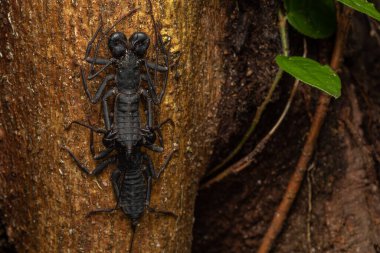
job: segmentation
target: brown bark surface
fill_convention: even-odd
[[[101,13],[106,27],[135,7],[142,7],[138,13],[116,27],[128,35],[135,31],[145,31],[153,38],[153,27],[147,12],[147,0],[115,1],[46,1],[32,2],[2,0],[0,14],[0,149],[0,209],[7,236],[18,252],[126,252],[131,238],[130,221],[120,212],[84,218],[89,211],[102,207],[113,207],[115,202],[110,181],[111,167],[98,177],[89,177],[80,171],[60,145],[67,145],[88,167],[95,168],[89,150],[89,132],[79,126],[65,132],[64,127],[74,119],[88,120],[101,127],[103,123],[100,105],[90,105],[81,85],[79,66],[87,66],[83,59],[87,42],[95,31]],[[200,179],[206,167],[212,167],[225,158],[247,130],[257,107],[261,104],[277,71],[273,58],[282,51],[277,24],[277,2],[264,0],[212,1],[158,0],[153,3],[154,16],[162,26],[162,33],[172,37],[172,52],[179,50],[182,54],[178,65],[171,70],[167,93],[163,104],[155,112],[157,123],[171,116],[176,127],[165,127],[163,133],[166,145],[164,154],[152,154],[157,169],[173,147],[178,144],[179,150],[159,180],[154,183],[151,205],[159,209],[172,211],[179,216],[175,219],[146,212],[137,230],[134,246],[134,252],[191,252],[194,203]],[[380,204],[379,194],[380,134],[379,47],[380,29],[362,15],[355,15],[340,75],[342,79],[342,98],[332,101],[305,179],[285,225],[272,251],[277,253],[300,252],[351,252],[380,253]],[[200,193],[195,214],[193,252],[256,252],[293,171],[309,129],[319,92],[301,84],[291,109],[282,125],[253,165]],[[285,74],[253,135],[235,160],[250,152],[277,120],[288,98],[292,80]],[[308,40],[309,56],[327,65],[333,46],[332,38],[328,40]],[[303,40],[293,29],[289,30],[291,55],[302,55]],[[100,54],[110,56],[104,43]],[[98,81],[90,83],[93,93],[98,85]],[[97,136],[97,150],[101,148],[101,136]]]
[[[86,97],[81,84],[79,66],[87,66],[83,59],[87,43],[95,31],[101,14],[107,27],[134,7],[142,7],[136,15],[118,25],[117,29],[129,35],[135,31],[145,31],[153,38],[153,27],[147,12],[148,5],[146,1],[5,1],[1,2],[0,40],[1,102],[0,112],[1,140],[0,195],[4,222],[9,239],[19,252],[126,252],[131,238],[131,231],[128,219],[120,212],[84,218],[88,212],[100,207],[113,207],[115,202],[109,177],[113,167],[98,177],[92,178],[83,174],[60,146],[64,144],[71,148],[77,156],[91,168],[95,167],[88,148],[89,134],[86,129],[75,127],[65,132],[64,127],[72,120],[89,118],[92,123],[102,126],[100,105],[91,105]],[[153,186],[152,207],[171,211],[179,215],[176,219],[145,213],[136,232],[134,252],[190,252],[193,218],[193,207],[199,179],[210,155],[209,143],[215,138],[217,125],[216,106],[220,98],[220,89],[223,75],[221,58],[222,54],[217,42],[221,41],[225,17],[218,1],[176,1],[162,0],[153,2],[154,17],[163,25],[162,33],[172,37],[172,51],[180,50],[182,54],[177,71],[172,71],[165,100],[160,109],[158,122],[170,117],[175,121],[175,128],[166,127],[163,133],[167,146],[163,155],[151,154],[157,168],[176,142],[180,149],[163,175]],[[100,53],[109,56],[104,43]],[[99,81],[91,83],[92,93],[98,85]],[[101,145],[99,137],[97,146]]]

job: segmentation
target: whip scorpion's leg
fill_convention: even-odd
[[[94,145],[94,141],[93,132],[100,133],[101,133],[105,135],[108,133],[105,129],[99,128],[86,123],[87,122],[80,121],[74,120],[76,121],[72,121],[66,128],[67,129],[71,128],[72,124],[77,124],[84,127],[88,128],[91,130],[90,137],[90,149],[92,156],[94,160],[99,160],[104,158],[114,150],[114,145],[107,147],[107,149],[102,151],[98,154],[95,154]]]
[[[92,170],[92,171],[79,161],[79,160],[73,153],[70,149],[65,146],[61,147],[64,148],[69,154],[80,169],[84,172],[89,175],[97,175],[101,173],[104,169],[108,167],[108,165],[116,162],[116,157],[111,157],[103,161],[99,164],[98,164],[94,170]]]
[[[115,75],[111,74],[106,76],[103,80],[100,86],[97,90],[94,96],[95,97],[92,97],[88,88],[87,82],[85,76],[84,70],[81,67],[81,77],[83,86],[86,94],[89,99],[93,104],[97,103],[100,99],[103,92],[108,82],[114,79],[115,77]]]
[[[108,98],[116,93],[116,89],[114,88],[113,88],[106,93],[102,99],[103,113],[104,121],[107,132],[111,130],[111,125],[109,115],[107,100]]]

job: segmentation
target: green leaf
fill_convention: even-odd
[[[337,0],[340,2],[352,8],[353,9],[363,13],[377,20],[378,21],[380,21],[380,13],[375,7],[373,3],[370,3],[365,0]]]
[[[337,98],[341,95],[341,82],[339,77],[330,67],[326,65],[322,65],[312,59],[300,57],[288,57],[280,55],[276,57],[276,63],[286,72],[305,83],[310,85],[323,91]]]
[[[288,21],[296,30],[305,35],[317,39],[326,38],[330,36],[335,32],[336,28],[336,23],[335,4],[333,0],[284,0]]]

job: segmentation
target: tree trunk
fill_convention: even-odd
[[[41,1],[33,3],[3,0],[1,4],[0,43],[1,98],[0,141],[1,152],[0,185],[1,192],[0,206],[8,238],[19,252],[126,252],[131,240],[130,222],[122,212],[85,217],[90,210],[116,205],[109,178],[113,166],[97,177],[89,177],[82,173],[61,146],[66,145],[91,168],[95,167],[89,151],[89,132],[85,129],[73,126],[68,132],[64,129],[72,120],[88,118],[92,124],[103,126],[101,106],[90,104],[82,88],[79,66],[89,66],[83,60],[87,43],[96,31],[100,13],[107,28],[121,16],[136,7],[142,7],[133,17],[119,24],[116,29],[130,35],[136,31],[146,31],[153,39],[154,33],[147,1]],[[162,25],[162,32],[172,38],[171,52],[181,51],[180,63],[171,69],[167,92],[163,103],[155,112],[156,121],[160,122],[169,117],[175,122],[175,128],[165,127],[163,133],[166,144],[164,154],[149,153],[157,169],[174,146],[178,145],[179,150],[160,179],[153,184],[151,205],[157,209],[171,211],[179,216],[174,218],[146,212],[137,228],[133,252],[191,252],[194,202],[200,179],[206,167],[212,167],[228,155],[247,130],[257,108],[263,101],[277,70],[273,58],[282,51],[277,23],[278,3],[264,0],[212,1],[159,0],[153,3],[154,18]],[[380,134],[378,72],[379,67],[378,32],[363,16],[356,14],[342,72],[343,97],[331,103],[326,121],[322,129],[314,157],[297,199],[272,252],[366,252],[375,253],[380,251],[379,172]],[[301,151],[320,92],[305,86],[301,86],[290,111],[282,125],[254,164],[239,174],[231,176],[201,192],[197,203],[193,252],[254,252],[258,247],[284,191]],[[250,152],[277,120],[287,100],[292,80],[285,75],[262,117],[255,132],[235,160]],[[333,47],[332,40],[308,40],[309,57],[327,63]],[[302,55],[302,38],[293,30],[289,28],[291,55]],[[110,56],[104,42],[101,47],[101,55]],[[92,94],[99,83],[95,81],[91,83]],[[97,148],[101,148],[101,137],[97,137]]]
[[[142,7],[134,16],[118,25],[117,29],[130,35],[135,31],[144,31],[154,38],[153,26],[147,11],[149,6],[147,1],[11,1],[3,0],[1,4],[0,60],[1,72],[1,175],[0,179],[1,197],[1,208],[8,237],[18,252],[126,252],[131,239],[130,221],[121,212],[85,217],[88,212],[97,208],[113,207],[115,202],[109,177],[114,166],[94,179],[83,174],[60,145],[66,145],[91,168],[95,167],[88,150],[89,134],[87,130],[79,127],[72,127],[70,131],[63,129],[73,120],[89,118],[92,124],[103,126],[100,105],[91,105],[86,97],[81,84],[79,66],[88,66],[83,60],[87,43],[95,32],[101,14],[106,27],[135,7]],[[168,217],[145,213],[136,232],[134,252],[190,252],[192,236],[193,208],[199,179],[211,153],[209,146],[216,135],[217,118],[215,109],[220,99],[220,89],[223,76],[221,57],[223,53],[218,45],[223,38],[221,33],[225,17],[218,1],[176,1],[162,0],[153,2],[153,14],[162,26],[162,33],[172,37],[172,51],[178,50],[182,53],[177,71],[171,70],[167,93],[156,120],[161,121],[169,117],[175,121],[175,129],[165,128],[163,133],[166,144],[164,155],[151,154],[157,169],[174,145],[178,143],[179,151],[169,164],[169,168],[153,186],[152,206],[162,210],[168,210],[177,214],[178,218]],[[109,54],[104,42],[100,52],[108,58]],[[91,92],[100,84],[93,82]],[[99,137],[97,146],[102,146]]]

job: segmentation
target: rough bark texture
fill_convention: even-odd
[[[79,71],[87,42],[95,31],[100,12],[107,27],[134,7],[143,8],[133,17],[117,27],[129,35],[138,29],[153,35],[152,24],[146,12],[148,6],[146,0],[116,1],[16,1],[2,0],[0,14],[0,90],[1,94],[0,117],[0,208],[7,237],[18,252],[125,252],[129,245],[131,233],[129,221],[121,212],[85,218],[86,212],[101,207],[112,207],[115,203],[109,178],[112,167],[96,179],[85,176],[61,148],[61,144],[67,145],[90,167],[94,167],[88,148],[88,130],[77,127],[65,132],[64,126],[74,119],[89,119],[93,124],[102,125],[100,106],[89,103],[82,89]],[[137,229],[134,252],[191,252],[194,202],[199,181],[205,167],[215,165],[225,157],[244,134],[257,107],[263,100],[277,69],[273,59],[281,50],[277,21],[277,1],[256,0],[212,1],[159,0],[154,2],[154,14],[163,26],[162,33],[172,36],[172,51],[180,50],[182,54],[178,67],[173,69],[164,103],[157,111],[157,122],[171,116],[176,128],[165,127],[166,150],[163,155],[151,154],[157,168],[176,142],[180,149],[167,170],[153,186],[152,206],[177,213],[177,219],[146,213]],[[273,252],[351,252],[380,253],[379,157],[380,149],[379,49],[380,34],[375,25],[369,26],[368,19],[361,15],[356,15],[341,74],[343,86],[342,97],[332,103],[318,142],[318,148],[304,184]],[[200,193],[196,208],[193,252],[255,252],[281,198],[301,150],[319,92],[306,86],[301,86],[287,118],[253,166]],[[254,135],[239,155],[247,154],[270,128],[279,116],[288,97],[291,79],[285,76],[263,116]],[[333,40],[320,41],[308,40],[309,56],[325,63],[329,62]],[[302,39],[290,28],[290,42],[292,55],[302,55]],[[1,239],[0,247],[10,253],[9,245]],[[109,55],[103,44],[101,54]],[[92,82],[92,92],[99,83]]]
[[[146,0],[124,1],[13,1],[2,0],[1,5],[0,43],[1,99],[0,116],[1,136],[0,203],[7,234],[11,242],[19,252],[126,252],[131,238],[130,222],[121,212],[84,218],[87,212],[100,207],[113,207],[115,203],[109,179],[111,168],[97,178],[91,178],[84,175],[60,147],[63,143],[71,148],[92,169],[95,165],[88,150],[88,130],[75,126],[69,132],[63,129],[72,120],[89,118],[93,124],[102,125],[100,105],[90,105],[81,86],[79,66],[86,65],[83,59],[87,42],[96,30],[100,12],[107,27],[134,7],[140,6],[141,10],[132,18],[118,25],[117,29],[129,35],[136,30],[146,31],[153,38],[152,24],[146,12],[148,6]],[[160,0],[153,3],[154,14],[163,26],[162,33],[172,36],[172,51],[180,50],[182,54],[175,79],[172,72],[167,94],[159,112],[159,121],[171,116],[176,125],[174,129],[165,128],[166,155],[176,142],[179,146],[179,153],[171,162],[169,168],[153,186],[152,206],[178,214],[177,219],[146,213],[137,230],[134,247],[134,252],[190,252],[193,218],[193,208],[198,182],[210,154],[209,144],[215,138],[217,125],[216,106],[219,100],[222,75],[221,53],[218,43],[223,40],[220,32],[226,19],[218,1],[179,1]],[[152,154],[156,168],[161,164],[165,155]],[[100,53],[109,56],[104,43]],[[100,83],[92,82],[92,93]]]

